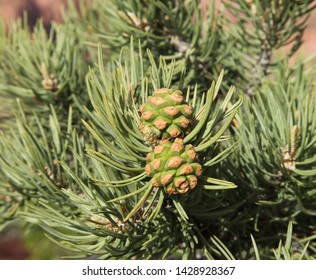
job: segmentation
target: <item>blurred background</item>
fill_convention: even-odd
[[[66,254],[61,249],[44,237],[41,231],[33,227],[23,226],[23,237],[18,229],[22,226],[18,225],[15,227],[11,228],[0,234],[0,259],[58,259],[60,256]],[[62,5],[66,4],[68,0],[0,0],[0,17],[6,21],[14,19],[22,15],[23,11],[27,11],[29,18],[29,22],[30,26],[34,25],[38,18],[42,18],[47,29],[49,27],[51,20],[62,21],[60,10]],[[307,25],[307,29],[303,38],[304,42],[303,46],[296,55],[296,56],[302,53],[306,57],[316,53],[316,9],[310,17]],[[201,0],[202,4],[206,7],[209,0]],[[220,0],[216,0],[217,4],[220,5]],[[295,64],[295,57],[291,59]]]
[[[56,20],[61,21],[60,9],[61,5],[66,4],[67,0],[0,0],[0,15],[3,19],[8,20],[16,18],[20,16],[25,9],[29,15],[29,22],[32,26],[35,23],[37,18],[43,18],[44,21],[47,27],[51,20]]]

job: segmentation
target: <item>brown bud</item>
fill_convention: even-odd
[[[155,155],[158,154],[162,153],[164,149],[164,146],[160,145],[156,146],[154,148],[154,153]]]
[[[174,177],[174,174],[167,173],[167,174],[162,175],[161,178],[161,182],[163,186],[166,186],[171,183]]]
[[[191,159],[194,160],[196,157],[196,152],[193,150],[190,150],[186,151],[187,156]]]
[[[155,96],[153,97],[151,97],[149,101],[156,106],[158,106],[165,103],[166,101],[167,103],[167,100],[161,97]]]
[[[191,165],[189,164],[184,164],[181,168],[180,172],[178,173],[181,175],[188,175],[193,173],[194,171]]]
[[[173,152],[181,152],[181,150],[182,150],[184,146],[183,141],[182,142],[182,143],[176,140],[179,138],[175,139],[175,140],[170,148],[170,151]]]
[[[188,180],[189,180],[190,187],[191,189],[195,188],[198,182],[198,180],[196,176],[189,176]]]
[[[177,192],[172,184],[166,189],[166,193],[171,194],[169,195],[173,194],[177,194]]]
[[[154,92],[154,94],[163,94],[169,92],[170,89],[166,88],[162,88],[160,89],[156,89]]]
[[[148,153],[146,156],[146,161],[150,161],[149,160],[152,155],[152,153]]]
[[[195,171],[195,173],[197,177],[201,176],[202,172],[202,166],[199,164],[198,163]]]
[[[150,164],[147,164],[145,167],[145,171],[149,177],[151,175],[151,171]]]
[[[193,110],[191,106],[187,105],[183,105],[183,107],[182,107],[185,113],[190,116],[191,115],[193,114]]]
[[[169,131],[168,132],[171,137],[175,138],[179,136],[182,132],[176,127],[175,127]]]
[[[170,97],[174,102],[178,103],[182,103],[184,100],[183,96],[179,94],[173,93],[175,94],[171,94]]]
[[[153,187],[159,188],[160,185],[156,178],[155,177],[150,180],[152,181],[150,181]]]
[[[180,112],[180,110],[173,106],[169,106],[163,109],[163,111],[167,114],[174,117],[178,115]]]
[[[168,123],[168,122],[163,119],[159,118],[157,118],[153,123],[153,124],[156,128],[160,130],[164,130],[167,127]]]
[[[160,168],[161,164],[161,158],[157,158],[159,159],[154,159],[151,163],[151,165],[154,171],[155,170],[156,170]]]
[[[190,124],[190,120],[186,119],[188,118],[182,117],[179,121],[179,122],[183,128],[187,128]]]
[[[172,156],[174,157],[169,158],[167,164],[168,168],[177,168],[183,163],[183,159],[181,157],[177,156]]]
[[[140,112],[142,112],[145,106],[145,103],[141,105],[140,106],[138,110]]]
[[[145,111],[144,113],[143,111],[141,117],[145,120],[147,121],[151,119],[154,114],[152,111]]]

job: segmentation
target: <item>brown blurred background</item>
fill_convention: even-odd
[[[21,15],[25,9],[28,11],[29,17],[29,21],[32,26],[38,17],[42,17],[46,25],[49,25],[49,22],[54,19],[59,21],[61,20],[60,11],[60,6],[66,3],[68,0],[0,0],[0,17],[7,19],[12,19],[17,17]]]
[[[53,20],[61,21],[60,9],[62,5],[66,4],[67,0],[0,0],[0,17],[6,20],[17,18],[22,14],[25,9],[28,13],[30,26],[35,23],[37,18],[43,18],[43,21],[46,27],[49,27],[50,21]],[[0,259],[22,259],[29,258],[29,254],[30,248],[25,247],[25,242],[21,243],[20,238],[15,232],[8,232],[0,237]],[[302,48],[300,51],[307,56],[316,53],[316,10],[315,10],[309,20],[307,29],[304,36],[304,43]],[[200,0],[205,6],[210,1],[208,0]],[[221,0],[216,0],[219,5]],[[34,247],[35,243],[28,246]]]

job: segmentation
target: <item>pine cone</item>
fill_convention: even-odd
[[[176,138],[173,143],[169,140],[162,140],[153,150],[153,151],[146,156],[147,164],[145,170],[148,176],[152,177],[151,182],[154,187],[163,187],[164,191],[169,194],[185,194],[196,187],[198,179],[202,172],[202,167],[198,162],[196,153],[192,145],[185,145],[182,139]]]
[[[155,91],[153,96],[149,97],[147,102],[139,107],[139,111],[141,115],[140,120],[140,129],[144,135],[146,141],[151,142],[145,137],[148,133],[156,135],[158,139],[182,138],[190,132],[192,121],[193,110],[185,101],[181,91],[171,89],[163,88]]]

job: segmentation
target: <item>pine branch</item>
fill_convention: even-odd
[[[293,67],[275,55],[277,50],[288,44],[292,44],[289,58],[300,45],[307,18],[314,6],[311,1],[248,1],[225,1],[226,8],[237,18],[232,19],[225,16],[225,11],[215,9],[215,1],[211,1],[209,10],[202,10],[199,1],[150,0],[100,1],[81,0],[78,8],[70,1],[64,15],[65,25],[54,24],[47,34],[39,21],[32,33],[21,21],[11,24],[8,31],[0,26],[0,88],[1,108],[10,111],[0,139],[0,231],[16,219],[40,226],[52,241],[72,251],[77,258],[95,257],[107,259],[315,259],[315,216],[316,134],[314,80],[315,75],[314,58],[296,63]],[[247,94],[258,93],[241,107],[244,98],[236,93],[236,88]],[[15,112],[15,124],[11,112]]]
[[[298,50],[302,43],[302,38],[306,25],[307,20],[312,10],[316,7],[312,0],[308,1],[294,1],[286,0],[278,1],[244,0],[240,1],[228,0],[222,1],[229,12],[235,19],[234,26],[231,25],[229,19],[227,22],[229,30],[233,30],[232,35],[236,37],[236,52],[231,54],[236,57],[240,57],[241,52],[245,53],[250,59],[240,61],[248,71],[248,75],[244,77],[249,81],[245,91],[249,95],[254,95],[257,88],[261,86],[261,81],[262,77],[269,75],[271,66],[273,66],[273,61],[272,57],[275,53],[275,51],[287,45],[292,44],[291,49],[286,53],[289,58]]]
[[[203,10],[199,0],[189,1],[176,1],[172,0],[158,1],[148,1],[139,0],[135,1],[97,1],[88,9],[83,9],[84,18],[89,29],[85,33],[91,38],[90,42],[96,46],[101,39],[106,53],[116,58],[119,54],[122,47],[129,45],[131,36],[142,41],[142,49],[150,49],[154,57],[163,56],[168,62],[175,61],[175,72],[174,81],[179,80],[184,66],[186,66],[185,85],[189,85],[191,80],[195,80],[199,87],[199,92],[207,91],[207,85],[217,78],[223,68],[227,71],[225,82],[226,89],[231,83],[231,63],[227,61],[233,46],[232,42],[227,43],[223,29],[223,16],[216,10],[213,2],[208,11]],[[80,26],[78,13],[73,8],[65,12],[65,18]],[[138,47],[136,39],[134,47]]]
[[[87,104],[87,98],[81,93],[85,92],[84,76],[87,69],[87,64],[84,60],[84,49],[77,46],[78,40],[69,27],[53,24],[51,31],[48,34],[40,21],[36,24],[32,33],[21,19],[11,24],[7,33],[3,23],[0,27],[0,67],[0,88],[3,111],[5,116],[13,118],[10,112],[12,112],[15,105],[15,98],[20,98],[24,104],[24,109],[28,115],[34,109],[45,114],[50,111],[50,105],[54,104],[58,105],[57,109],[58,115],[67,110],[72,101],[72,96],[77,96],[81,102]]]
[[[165,194],[162,189],[154,189],[145,172],[145,156],[153,149],[146,142],[139,129],[139,120],[138,107],[148,99],[154,89],[172,85],[174,67],[161,59],[157,65],[148,51],[151,67],[147,69],[141,51],[136,54],[131,43],[129,60],[123,60],[112,73],[108,73],[103,64],[102,49],[99,49],[99,65],[88,73],[87,80],[88,92],[94,111],[86,110],[86,116],[88,120],[84,122],[90,137],[85,133],[85,142],[80,142],[77,134],[72,127],[71,111],[65,134],[61,127],[53,109],[49,121],[51,129],[47,132],[41,124],[48,121],[40,120],[35,116],[38,128],[29,127],[25,115],[21,114],[18,123],[19,130],[15,142],[9,137],[2,137],[3,150],[7,151],[1,158],[4,172],[11,186],[24,197],[26,207],[18,215],[32,223],[38,224],[63,245],[67,245],[76,252],[83,252],[88,255],[95,254],[102,258],[166,258],[173,252],[183,249],[183,258],[195,258],[197,250],[202,250],[211,258],[211,249],[203,241],[198,247],[194,245],[205,233],[200,231],[200,224],[232,212],[236,209],[235,205],[220,209],[224,204],[216,197],[220,192],[235,187],[232,183],[210,177],[206,169],[197,191],[182,198]],[[223,135],[241,104],[241,100],[227,110],[227,106],[233,95],[233,87],[222,102],[215,102],[223,76],[213,84],[205,98],[199,99],[195,86],[193,97],[198,117],[190,137],[185,138],[184,142],[195,144],[201,163],[206,162],[210,165],[212,156],[218,155],[216,147],[220,141],[227,140]],[[228,149],[216,157],[218,162],[229,153]],[[191,103],[192,95],[188,87],[187,100]],[[14,156],[17,152],[24,154],[21,159]],[[83,144],[88,156],[83,153]],[[35,130],[41,132],[37,136]],[[224,120],[224,125],[219,124]]]
[[[302,67],[298,67],[284,80],[283,74],[278,74],[280,80],[266,83],[263,90],[252,100],[247,100],[237,116],[237,120],[240,127],[235,129],[236,141],[238,138],[239,148],[227,161],[228,177],[233,179],[239,187],[236,194],[242,197],[249,197],[248,202],[241,207],[239,214],[234,217],[230,224],[229,231],[233,232],[238,230],[240,220],[244,220],[243,227],[253,226],[262,233],[256,236],[266,243],[270,242],[264,237],[274,233],[276,227],[279,231],[288,221],[297,221],[297,231],[307,236],[312,234],[313,230],[307,227],[315,215],[314,199],[315,175],[315,99],[313,81],[304,78]],[[247,219],[247,214],[254,213],[255,219]],[[241,233],[235,233],[238,237]],[[231,198],[234,202],[236,197]],[[234,221],[238,224],[233,226]],[[227,201],[231,200],[227,197]]]

